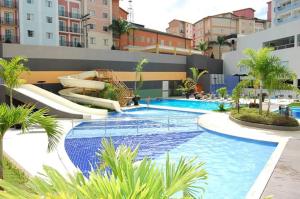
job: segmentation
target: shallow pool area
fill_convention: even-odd
[[[218,110],[218,106],[222,103],[220,102],[207,101],[199,100],[191,100],[165,99],[151,99],[150,104],[150,105],[159,106],[163,106],[180,108],[184,108],[200,110],[204,110],[209,111]],[[229,108],[232,106],[228,103],[224,103],[225,107],[225,108]],[[141,104],[146,104],[146,101],[142,99]]]
[[[75,166],[79,167],[87,177],[92,165],[95,168],[100,162],[96,154],[101,147],[101,139],[106,138],[111,138],[116,147],[122,143],[133,147],[140,146],[137,159],[140,160],[146,156],[155,160],[159,166],[165,163],[166,154],[169,153],[172,161],[177,161],[181,156],[190,157],[198,157],[199,161],[206,161],[205,168],[209,174],[204,199],[214,199],[218,198],[231,199],[243,199],[264,167],[277,146],[277,143],[252,140],[222,134],[208,130],[197,125],[197,118],[201,113],[145,108],[137,108],[121,113],[112,113],[106,120],[102,120],[90,122],[84,122],[78,125],[69,132],[65,140],[65,149],[69,157]]]

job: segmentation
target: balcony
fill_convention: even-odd
[[[286,12],[292,10],[296,8],[299,8],[300,6],[300,0],[296,0],[298,1],[294,1],[290,3],[283,6],[279,6],[275,8],[276,13],[278,14]]]
[[[60,40],[60,46],[69,47],[74,47],[83,48],[84,46],[84,44],[80,42],[73,42]]]
[[[59,31],[64,32],[73,33],[80,34],[81,33],[81,29],[77,27],[71,27],[63,26],[59,26]]]
[[[294,21],[300,19],[300,14],[296,14],[298,15],[292,15],[288,17],[284,18],[278,18],[273,20],[275,20],[274,22],[278,25],[283,24],[285,23]]]
[[[13,2],[15,1],[9,0],[1,0],[0,3],[0,7],[13,8],[17,8],[17,3]]]
[[[82,17],[81,14],[77,13],[63,11],[59,10],[58,12],[60,17],[65,17],[75,19],[80,19]]]
[[[0,35],[0,42],[3,43],[19,43],[19,37],[12,35]]]
[[[17,20],[12,18],[0,18],[0,24],[3,25],[7,25],[14,26],[18,24]]]

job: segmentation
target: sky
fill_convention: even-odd
[[[168,27],[168,23],[173,19],[177,19],[193,23],[207,16],[226,12],[230,12],[236,10],[250,7],[256,10],[256,17],[266,19],[267,13],[267,2],[270,0],[133,0],[134,18],[134,22],[145,25],[148,28],[152,28],[157,30],[164,31]],[[121,0],[120,3],[121,7],[127,10],[128,8],[128,0]]]

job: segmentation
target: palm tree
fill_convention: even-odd
[[[31,126],[36,125],[40,125],[46,131],[48,138],[48,151],[53,150],[58,142],[61,134],[61,132],[56,120],[50,116],[46,116],[48,112],[45,108],[34,112],[35,106],[30,107],[26,106],[13,107],[15,106],[10,107],[2,103],[0,106],[0,179],[3,179],[3,138],[8,129],[14,126],[14,125],[21,124],[23,133],[26,133]]]
[[[222,57],[222,46],[231,46],[231,43],[226,41],[225,37],[221,36],[218,36],[217,39],[217,41],[212,41],[208,43],[210,44],[214,44],[218,45],[219,59],[223,58]]]
[[[137,64],[135,70],[136,75],[135,79],[136,77],[135,86],[135,94],[138,95],[140,89],[142,88],[143,84],[143,78],[142,74],[143,70],[145,64],[149,63],[147,59],[144,58],[140,60]]]
[[[113,143],[104,139],[102,142],[103,150],[99,153],[102,163],[99,169],[91,172],[89,179],[86,179],[83,174],[79,172],[66,178],[53,168],[48,167],[44,167],[46,175],[43,178],[37,177],[31,180],[28,184],[28,189],[20,189],[5,181],[0,181],[0,185],[6,190],[0,193],[1,198],[8,199],[16,197],[20,199],[45,198],[87,199],[102,198],[109,198],[113,199],[126,198],[137,198],[141,199],[156,198],[165,199],[174,198],[176,194],[184,193],[181,198],[197,198],[204,189],[193,184],[196,182],[204,182],[207,178],[207,173],[203,168],[204,163],[198,162],[194,159],[189,159],[181,158],[177,164],[171,162],[168,155],[163,169],[157,167],[150,158],[145,158],[136,164],[135,162],[138,152],[138,147],[133,150],[123,145],[116,150]]]
[[[197,84],[200,78],[204,75],[208,73],[208,72],[207,70],[203,70],[201,73],[198,68],[194,67],[191,67],[190,70],[192,73],[192,79],[195,83],[196,84]]]
[[[208,49],[209,47],[207,42],[205,41],[200,41],[197,47],[198,50],[201,51],[202,54],[206,54],[205,53]]]
[[[13,104],[13,89],[20,86],[24,81],[20,79],[20,75],[21,76],[23,72],[28,71],[28,68],[23,65],[24,63],[28,61],[27,58],[20,56],[16,56],[9,60],[1,59],[0,60],[0,76],[3,80],[5,84],[9,89],[10,102],[10,106],[14,105]]]
[[[125,33],[129,33],[128,32],[131,26],[131,24],[127,21],[123,19],[117,19],[119,20],[113,19],[112,23],[109,27],[109,29],[113,31],[113,35],[118,38],[120,39],[121,35]]]
[[[244,53],[248,58],[241,60],[238,66],[248,67],[249,71],[249,78],[259,82],[259,93],[260,91],[259,100],[259,114],[262,114],[262,101],[263,89],[265,88],[267,89],[271,87],[272,82],[277,83],[282,85],[283,81],[289,80],[295,78],[295,74],[290,71],[287,67],[282,65],[280,58],[276,56],[270,55],[273,50],[272,48],[263,48],[257,51],[250,49],[245,49]]]

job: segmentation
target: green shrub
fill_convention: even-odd
[[[219,110],[217,111],[224,112],[226,111],[224,103],[222,103],[218,105]]]
[[[227,88],[225,87],[223,87],[216,90],[216,91],[220,97],[225,98],[227,94]]]
[[[259,115],[259,111],[258,109],[250,108],[244,108],[240,110],[240,112],[239,114],[237,110],[232,110],[231,112],[231,116],[236,119],[241,120],[246,122],[250,122],[254,123],[270,125],[281,126],[285,126],[294,127],[299,126],[299,124],[297,120],[295,118],[287,117],[280,115],[277,113],[271,112],[268,116],[266,111],[263,111],[262,115]]]
[[[105,86],[104,90],[101,91],[99,97],[101,98],[113,100],[117,101],[118,99],[118,89],[113,85],[109,83],[106,83]]]

